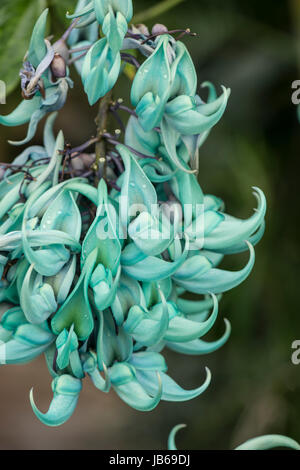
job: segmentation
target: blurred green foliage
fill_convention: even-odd
[[[163,448],[169,431],[176,423],[185,422],[188,426],[177,438],[178,447],[199,449],[232,448],[249,438],[263,433],[281,433],[300,440],[300,368],[291,363],[291,343],[300,337],[298,295],[300,278],[299,168],[300,128],[296,115],[296,108],[291,102],[291,83],[300,77],[299,62],[299,0],[282,1],[262,0],[187,0],[160,17],[149,21],[149,26],[156,21],[167,24],[171,28],[189,28],[198,33],[198,38],[184,38],[198,69],[199,82],[210,80],[219,86],[223,84],[232,88],[229,106],[222,121],[212,132],[200,153],[200,182],[205,192],[216,194],[225,200],[229,213],[247,217],[256,203],[251,194],[251,186],[257,185],[265,191],[268,201],[267,227],[265,236],[256,251],[257,261],[251,277],[241,286],[224,296],[220,306],[220,312],[232,322],[233,333],[227,345],[209,357],[191,358],[170,353],[168,359],[173,376],[180,382],[194,387],[202,381],[204,365],[208,365],[214,375],[209,390],[197,400],[180,404],[162,404],[154,412],[143,414],[118,407],[116,420],[123,424],[110,426],[110,422],[102,419],[102,397],[93,395],[93,413],[99,416],[99,422],[91,433],[87,424],[72,441],[71,448]],[[26,39],[42,1],[2,0],[0,10],[0,62],[5,56],[8,64],[0,69],[0,78],[9,77],[8,83],[13,83],[25,50]],[[78,79],[56,128],[63,127],[68,142],[75,146],[88,138],[94,131],[95,110],[89,108]],[[73,432],[72,423],[55,434],[33,422],[30,429],[38,431],[38,442],[27,441],[35,448],[64,448],[64,441],[55,440],[55,435],[65,436]],[[64,10],[73,11],[75,1],[52,0],[48,3],[53,10],[51,30],[57,35],[64,23]],[[19,151],[5,144],[10,137],[16,140],[24,135],[24,128],[16,129],[0,129],[0,151],[3,159],[11,159]],[[20,98],[17,90],[1,108],[3,113],[11,111]],[[117,94],[128,102],[128,79],[124,76]],[[136,0],[138,12],[156,5],[154,0]],[[245,261],[245,255],[229,259],[228,266],[239,268]],[[4,15],[12,15],[11,5],[14,5],[14,26],[4,26]],[[11,414],[2,416],[3,429],[11,424]],[[7,446],[16,447],[16,438],[12,437]],[[218,335],[224,330],[220,319],[217,330]],[[85,403],[81,403],[80,410],[84,416]],[[27,24],[22,33],[19,24]],[[16,40],[16,33],[24,36]],[[112,408],[108,415],[115,416]],[[23,438],[20,430],[19,441]]]
[[[18,73],[20,67],[20,63],[26,52],[21,45],[27,44],[30,38],[33,26],[39,14],[46,6],[46,1],[42,0],[16,0],[12,2],[9,0],[2,0],[0,7],[0,56],[1,78],[7,85],[7,91],[8,93],[14,89],[19,80]]]

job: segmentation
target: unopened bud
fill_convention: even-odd
[[[139,32],[144,35],[147,36],[149,35],[149,31],[148,27],[144,24],[139,24],[137,25],[136,26],[136,27],[138,31]]]
[[[168,33],[168,29],[165,25],[161,24],[155,24],[152,29],[152,35],[158,35]]]
[[[69,49],[65,42],[66,41],[60,40],[53,45],[54,51],[56,53],[60,55],[66,61],[64,62],[68,62],[70,55]]]
[[[66,75],[66,63],[62,56],[57,53],[56,53],[50,67],[53,75],[56,78],[64,78]]]

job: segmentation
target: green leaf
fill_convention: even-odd
[[[0,79],[6,83],[6,93],[13,91],[19,81],[19,71],[21,67],[24,56],[28,47],[32,31],[35,23],[39,15],[47,6],[47,0],[13,0],[1,0],[0,11]]]

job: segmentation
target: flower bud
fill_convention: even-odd
[[[56,78],[64,78],[66,75],[66,63],[62,56],[60,54],[56,53],[50,67],[53,75]]]
[[[64,40],[59,40],[53,45],[54,51],[55,53],[60,55],[66,62],[68,61],[70,56],[69,49]]]
[[[165,25],[161,24],[155,24],[152,29],[152,35],[158,35],[168,33],[168,29]]]
[[[149,34],[149,30],[148,27],[144,24],[140,24],[136,25],[136,28],[138,32],[146,36],[150,35]]]

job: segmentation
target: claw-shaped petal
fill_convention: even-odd
[[[188,319],[183,316],[178,315],[176,309],[172,304],[169,304],[169,308],[171,311],[170,320],[168,328],[164,336],[164,341],[179,342],[187,342],[192,341],[203,336],[211,329],[215,322],[217,318],[218,314],[218,303],[217,298],[213,293],[212,295],[214,304],[212,313],[208,319],[202,322],[198,322],[194,321]],[[173,314],[172,309],[174,312]]]
[[[294,450],[300,450],[300,444],[294,440],[288,437],[280,435],[267,435],[258,437],[249,440],[237,447],[235,450],[266,450],[271,449],[277,447],[286,447],[290,448]]]
[[[186,401],[194,398],[200,395],[206,390],[210,383],[211,379],[211,375],[210,370],[206,367],[206,378],[203,384],[199,387],[193,390],[185,390],[178,385],[173,379],[163,372],[160,374],[162,382],[162,400],[171,401]],[[137,370],[136,373],[138,380],[148,393],[152,393],[153,394],[157,392],[157,387],[155,381],[155,373],[150,371],[141,370]]]
[[[225,331],[221,338],[217,340],[209,342],[199,339],[197,339],[183,343],[170,342],[166,342],[167,347],[172,350],[176,351],[176,352],[188,355],[200,355],[209,354],[221,348],[227,341],[230,335],[231,331],[231,326],[228,320],[225,318],[225,323],[226,327]]]
[[[5,364],[19,364],[31,361],[33,359],[45,351],[55,340],[55,336],[44,327],[26,323],[19,326],[13,334],[11,339],[10,339],[5,343],[1,344],[0,349],[3,354],[0,353],[5,359]]]
[[[262,225],[266,211],[266,200],[264,194],[260,189],[255,187],[254,190],[254,194],[258,201],[258,206],[253,215],[248,220],[242,220],[226,215],[216,228],[209,233],[205,238],[203,248],[206,249],[223,253],[223,252],[230,253],[230,248],[234,249],[236,244],[239,244],[249,239],[251,235],[255,233],[258,228]]]
[[[123,271],[128,275],[140,281],[158,281],[169,277],[175,274],[175,273],[184,262],[187,258],[189,246],[189,241],[187,237],[185,239],[185,246],[181,254],[172,262],[166,261],[160,257],[149,256],[141,261],[137,261],[134,265],[123,265]]]
[[[75,378],[69,375],[63,375],[56,378],[52,381],[53,398],[47,413],[42,413],[37,407],[34,401],[32,388],[30,392],[30,402],[33,410],[38,419],[43,423],[49,426],[59,426],[66,422],[72,415],[76,407],[80,392],[82,388],[81,380]]]
[[[190,279],[177,279],[174,275],[173,277],[177,284],[192,292],[200,294],[206,294],[210,292],[215,293],[222,293],[235,287],[245,280],[250,273],[254,265],[255,258],[255,254],[253,246],[249,242],[245,242],[248,246],[250,253],[250,257],[246,266],[239,271],[230,271],[213,268],[204,273],[200,271],[200,276],[196,275]]]
[[[143,387],[136,378],[131,366],[125,363],[117,363],[110,368],[109,373],[111,382],[114,389],[121,399],[135,409],[142,411],[152,411],[158,404],[162,395],[162,385],[160,375],[154,372],[153,382],[158,386],[153,385],[155,389],[154,393],[147,393]]]
[[[20,304],[28,321],[34,324],[39,324],[45,321],[53,313],[57,310],[57,304],[53,290],[50,284],[43,282],[43,277],[34,270],[34,265],[31,265],[27,272],[22,285],[20,299]]]

